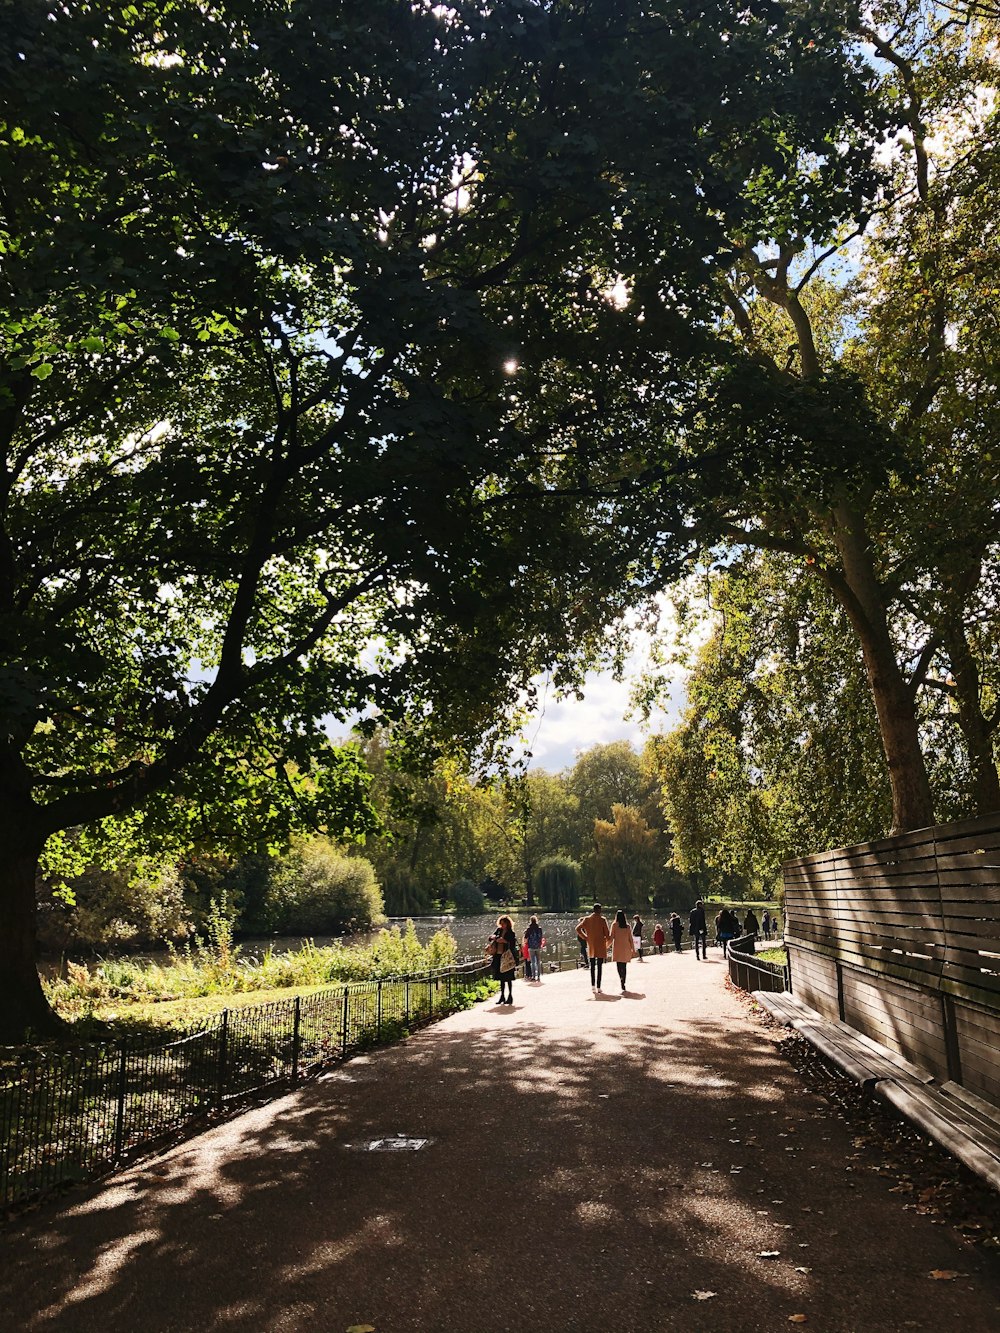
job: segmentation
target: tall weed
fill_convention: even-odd
[[[232,930],[224,901],[207,923],[208,939],[172,952],[169,964],[128,960],[107,960],[92,969],[69,963],[66,977],[45,983],[51,1003],[64,1016],[77,1017],[102,1001],[143,1003],[266,990],[321,985],[424,972],[451,965],[457,959],[457,942],[448,930],[440,930],[423,946],[410,920],[403,931],[397,926],[379,931],[370,943],[362,945],[335,944],[320,949],[307,939],[296,952],[280,954],[270,948],[259,961],[242,957],[232,941]]]

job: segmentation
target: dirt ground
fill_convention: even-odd
[[[486,1003],[343,1067],[101,1186],[44,1207],[0,1239],[0,1329],[109,1333],[236,1330],[342,1333],[359,1326],[385,1333],[660,1333],[755,1333],[797,1326],[829,1331],[957,1330],[984,1333],[1000,1328],[1000,1261],[931,1216],[907,1208],[891,1180],[858,1168],[853,1130],[778,1052],[779,1034],[748,1017],[745,1004],[726,989],[720,956],[703,963],[684,953],[632,964],[624,996],[612,967],[602,996],[593,995],[584,972],[553,975],[536,985],[516,980],[512,1008]],[[428,1140],[419,1151],[370,1151],[366,1144],[391,1135]]]

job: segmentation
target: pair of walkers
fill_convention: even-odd
[[[591,987],[598,994],[602,993],[603,966],[609,954],[618,971],[622,993],[626,991],[626,974],[628,962],[639,955],[635,937],[623,910],[619,909],[611,925],[603,915],[601,905],[595,902],[591,913],[577,923],[576,932],[578,939],[585,944],[590,967]]]

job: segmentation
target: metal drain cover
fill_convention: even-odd
[[[364,1145],[367,1151],[376,1152],[388,1152],[417,1151],[425,1147],[430,1140],[424,1138],[413,1138],[398,1136],[393,1136],[370,1140]]]

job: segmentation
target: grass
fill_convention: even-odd
[[[755,956],[763,961],[775,963],[784,966],[787,964],[787,951],[784,946],[780,946],[772,948],[756,950]]]

